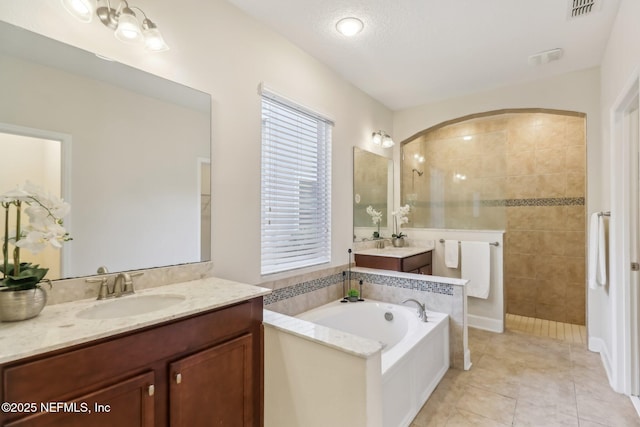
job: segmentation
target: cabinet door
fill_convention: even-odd
[[[252,336],[248,334],[174,362],[170,366],[169,409],[171,427],[209,427],[218,426],[233,427],[252,426],[254,422],[253,417],[252,345]]]
[[[5,424],[6,427],[112,427],[154,427],[154,402],[153,391],[154,375],[152,371],[117,383],[68,402],[62,402],[67,406],[60,406],[55,402],[47,402],[51,406],[48,412],[40,412],[18,420]]]

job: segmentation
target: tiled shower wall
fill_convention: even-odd
[[[580,324],[585,323],[585,236],[586,140],[585,117],[581,113],[537,112],[509,112],[447,125],[425,133],[403,146],[402,183],[402,201],[414,205],[410,227],[477,229],[506,229],[504,257],[507,313]],[[423,172],[422,178],[413,169]]]

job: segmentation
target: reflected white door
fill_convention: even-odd
[[[46,192],[58,197],[62,197],[62,141],[53,137],[42,136],[44,132],[23,128],[12,127],[0,123],[0,149],[2,153],[3,164],[0,170],[0,193],[4,193],[18,186],[22,186],[28,181],[41,188]],[[46,278],[53,280],[62,277],[61,251],[48,246],[46,249],[36,255],[29,252],[21,257],[23,262],[29,262],[50,268]],[[23,221],[28,221],[28,217],[24,216]]]

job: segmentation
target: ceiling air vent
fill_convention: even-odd
[[[579,17],[588,15],[600,9],[601,4],[601,0],[569,0],[568,19],[574,19]]]

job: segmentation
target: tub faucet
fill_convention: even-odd
[[[404,304],[408,302],[414,302],[418,307],[418,316],[421,321],[426,322],[427,322],[427,316],[426,312],[425,305],[414,299],[406,299],[400,304]]]

